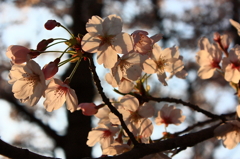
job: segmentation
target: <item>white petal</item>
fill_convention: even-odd
[[[198,76],[203,79],[207,79],[212,77],[214,73],[214,71],[217,69],[210,67],[212,66],[204,66],[200,67],[200,69],[198,71]]]
[[[101,17],[97,16],[92,16],[92,18],[88,20],[87,24],[86,25],[86,30],[90,33],[96,33],[102,35],[102,21],[103,21]]]
[[[125,109],[130,111],[134,112],[138,109],[139,105],[139,103],[138,99],[133,96],[129,95],[127,95],[123,96],[121,99],[120,97],[120,101],[121,105],[123,105]]]
[[[112,68],[115,64],[117,61],[117,55],[116,51],[112,49],[112,47],[107,44],[102,45],[99,49],[99,50],[97,54],[97,60],[100,65],[103,64],[104,64],[104,67],[107,68]]]
[[[95,145],[100,139],[103,133],[103,131],[97,130],[93,130],[89,132],[88,137],[87,145],[91,147]]]
[[[61,81],[57,79],[52,79],[48,85],[47,89],[45,91],[45,96],[46,100],[44,102],[45,109],[50,112],[54,110],[58,109],[63,105],[66,100],[65,90],[63,90],[67,88],[61,87],[63,86],[56,84],[58,83],[62,82]]]
[[[114,79],[111,73],[107,73],[105,76],[105,80],[111,85],[113,86],[111,87],[118,87],[116,80]]]
[[[122,93],[127,93],[131,92],[134,87],[134,83],[128,80],[125,80],[121,81],[120,85],[117,87],[119,87],[119,91]]]
[[[130,52],[133,51],[133,40],[131,36],[129,34],[125,33],[120,33],[122,34],[118,34],[112,41],[112,46],[113,44],[114,48],[118,53],[125,54]]]
[[[94,36],[90,35],[92,34],[87,33],[82,39],[81,44],[83,50],[90,53],[96,53],[98,51],[99,45],[100,45],[101,41],[98,37]]]
[[[14,94],[15,98],[20,99],[24,99],[30,96],[33,92],[33,86],[29,86],[29,85],[28,81],[25,81],[20,80],[16,81],[13,85],[12,90]]]
[[[78,104],[78,99],[76,94],[74,90],[73,89],[69,89],[66,95],[66,101],[67,109],[71,111],[71,112],[75,112],[73,111],[77,110]]]
[[[147,103],[145,103],[139,108],[138,113],[141,117],[148,118],[153,116],[155,111],[154,106],[153,108],[153,103],[149,102]]]
[[[140,66],[141,65],[135,64],[137,65],[132,65],[131,67],[126,70],[126,74],[127,78],[133,81],[139,80],[137,79],[141,76],[142,70]]]
[[[147,119],[148,118],[143,118],[143,120],[140,125],[140,133],[142,137],[146,137],[147,138],[151,136],[153,131],[153,126],[151,120]]]
[[[159,72],[157,73],[158,79],[164,86],[167,86],[168,85],[166,81],[166,77],[167,79],[165,71],[164,73]]]
[[[123,25],[122,21],[120,17],[115,15],[109,15],[109,16],[105,18],[102,24],[103,26],[103,34],[108,35],[116,35],[120,33],[121,33],[122,29],[122,25]]]
[[[147,59],[143,64],[143,70],[145,73],[152,74],[157,72],[157,66],[155,62],[151,59]]]

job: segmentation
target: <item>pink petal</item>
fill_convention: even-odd
[[[151,74],[156,73],[158,68],[157,67],[156,62],[155,62],[151,59],[147,59],[143,64],[143,71],[146,73]]]
[[[112,50],[114,49],[110,46],[106,44],[102,45],[99,49],[99,50],[97,54],[97,60],[99,65],[104,64],[104,67],[107,68],[112,68],[115,64],[117,61],[117,54],[115,50]]]
[[[120,33],[122,34],[118,34],[112,41],[112,46],[113,44],[114,48],[118,53],[125,54],[130,52],[133,51],[133,40],[129,34],[125,33]]]

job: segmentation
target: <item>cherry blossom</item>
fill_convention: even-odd
[[[155,119],[156,124],[159,125],[165,124],[166,127],[170,124],[178,125],[182,123],[185,119],[185,116],[182,116],[182,111],[180,109],[176,109],[175,107],[171,105],[169,107],[166,103],[161,109],[162,110],[158,111],[158,115]]]
[[[143,64],[143,71],[149,74],[157,73],[158,78],[161,83],[166,86],[167,84],[168,83],[164,80],[167,78],[166,72],[169,72],[171,77],[182,70],[184,68],[183,63],[180,57],[179,56],[178,48],[175,47],[169,48],[162,50],[160,46],[156,44],[153,47],[151,58],[146,60]]]
[[[240,122],[236,120],[231,120],[233,121],[228,121],[224,124],[221,125],[214,130],[215,136],[220,140],[221,138],[223,142],[223,146],[229,149],[233,149],[240,141]]]
[[[134,51],[139,53],[142,54],[146,54],[152,51],[154,43],[155,43],[161,39],[162,39],[162,35],[161,34],[157,34],[149,38],[147,35],[148,35],[148,32],[141,30],[137,30],[133,32],[131,36],[133,37],[134,45]]]
[[[54,110],[59,109],[64,103],[66,100],[67,109],[73,112],[76,110],[77,110],[78,104],[78,100],[76,94],[74,90],[70,88],[67,82],[62,82],[61,80],[53,78],[48,85],[46,90],[45,91],[44,96],[46,99],[44,102],[45,109],[50,112]]]
[[[104,149],[110,146],[114,141],[114,137],[116,133],[120,130],[118,126],[114,126],[110,123],[108,124],[99,124],[98,127],[94,128],[89,132],[88,137],[87,145],[91,147],[95,145],[98,142],[100,142],[102,149]]]
[[[23,46],[16,45],[12,45],[8,47],[7,50],[6,54],[9,59],[11,59],[13,64],[21,64],[28,61],[30,59],[30,55],[28,54],[32,51],[27,48]]]
[[[97,113],[98,111],[98,109],[97,109],[95,104],[93,103],[81,103],[80,105],[79,103],[77,110],[80,110],[81,108],[83,115],[90,116],[91,116]]]
[[[224,58],[223,61],[223,65],[222,63],[223,70],[225,74],[224,75],[225,80],[231,82],[238,83],[240,79],[240,46],[238,45],[235,46],[235,47],[230,50],[229,55],[229,56]]]
[[[104,19],[104,20],[101,18],[97,16],[92,16],[92,18],[88,21],[86,25],[86,29],[88,32],[82,39],[81,43],[82,47],[83,50],[90,53],[96,53],[97,51],[97,60],[99,64],[103,64],[105,68],[112,68],[117,61],[117,53],[126,53],[130,52],[133,48],[133,43],[130,35],[126,33],[122,33],[122,21],[120,17],[115,15],[109,15],[109,16]]]
[[[200,69],[198,71],[198,76],[203,79],[207,79],[212,77],[216,69],[221,69],[220,65],[218,64],[221,62],[222,56],[222,52],[218,45],[212,45],[207,38],[203,38],[199,40],[199,44],[200,50],[197,54],[196,59],[197,59],[197,63],[200,65]]]
[[[153,129],[151,120],[147,118],[154,116],[153,115],[154,113],[154,109],[152,105],[148,103],[144,103],[144,104],[140,106],[139,103],[138,99],[133,96],[129,95],[125,95],[125,96],[119,98],[119,104],[118,111],[123,115],[123,119],[125,122],[129,130],[136,136],[140,134],[140,127],[144,128],[146,129],[142,130],[142,135],[145,137],[149,137],[148,135],[152,133]],[[120,122],[118,118],[112,113],[110,113],[109,116],[111,123],[120,125]]]
[[[45,80],[44,75],[40,68],[40,67],[35,61],[31,60],[30,60],[25,64],[13,65],[10,71],[9,75],[10,81],[9,79],[8,83],[13,85],[12,90],[13,94],[14,92],[14,97],[18,99],[23,103],[28,102],[30,106],[35,106],[43,94],[46,88]]]
[[[114,77],[117,83],[118,84],[119,84],[123,77],[124,77],[132,81],[135,81],[141,76],[142,70],[140,66],[140,59],[139,54],[135,53],[127,53],[129,54],[124,54],[123,56],[118,58],[118,60],[112,69],[111,69],[113,77]]]

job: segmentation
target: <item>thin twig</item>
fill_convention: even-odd
[[[184,101],[180,99],[170,98],[166,97],[168,98],[157,98],[149,96],[143,100],[146,102],[148,102],[150,100],[158,102],[167,102],[181,104],[185,106],[187,106],[194,110],[203,114],[210,118],[215,119],[215,118],[220,119],[224,122],[225,120],[226,119],[218,115],[213,114],[210,112],[200,108],[200,107],[194,104],[189,103]]]

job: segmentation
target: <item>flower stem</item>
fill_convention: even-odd
[[[74,36],[67,28],[62,25],[59,25],[64,29],[70,34],[73,39],[74,37]]]
[[[73,70],[68,78],[69,79],[69,83],[70,83],[72,78],[76,71],[80,63],[82,58],[80,58],[75,66]]]

